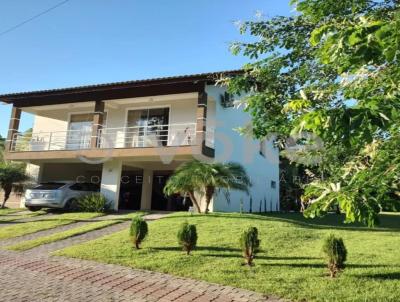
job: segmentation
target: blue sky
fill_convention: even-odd
[[[228,49],[229,43],[243,38],[238,33],[233,21],[254,19],[257,11],[262,11],[266,17],[289,14],[291,10],[288,4],[289,0],[203,0],[199,1],[177,0],[70,0],[66,4],[15,30],[0,37],[0,93],[16,92],[91,84],[165,76],[235,69],[240,67],[246,62],[246,58],[232,56]],[[2,0],[0,4],[0,32],[5,30],[61,2],[61,0]],[[10,112],[10,105],[0,105],[0,135],[6,136]],[[24,115],[19,130],[24,130],[32,126],[32,116]]]

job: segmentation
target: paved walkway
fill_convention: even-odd
[[[77,301],[81,302],[90,301],[158,301],[166,302],[171,301],[213,301],[220,302],[229,301],[233,302],[260,301],[276,302],[281,300],[271,297],[265,297],[260,294],[240,289],[212,284],[155,272],[133,269],[117,265],[105,264],[83,260],[52,256],[48,255],[52,251],[100,237],[128,227],[129,222],[123,222],[109,227],[38,247],[24,252],[17,252],[0,250],[0,293],[1,301],[30,301]],[[145,218],[149,220],[158,219],[166,214],[151,214]],[[48,231],[56,232],[67,226]],[[4,242],[0,242],[3,247]]]

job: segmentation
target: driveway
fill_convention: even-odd
[[[266,297],[260,294],[240,289],[184,278],[177,277],[160,273],[134,269],[112,264],[106,264],[83,260],[60,257],[49,255],[53,251],[90,240],[125,229],[129,226],[129,222],[123,222],[105,228],[34,248],[24,252],[6,251],[4,247],[11,244],[72,228],[72,225],[62,226],[55,229],[40,232],[7,240],[0,241],[0,295],[2,301],[127,301],[243,301],[283,301],[273,297]],[[150,221],[161,218],[165,215],[157,215],[151,214],[144,217]],[[83,223],[79,222],[75,226]]]

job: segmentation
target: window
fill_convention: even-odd
[[[64,183],[52,183],[48,182],[50,183],[44,183],[37,185],[39,186],[34,187],[34,189],[47,190],[55,190],[60,188],[64,186],[66,184]]]
[[[224,92],[226,93],[220,95],[220,103],[223,108],[229,108],[234,107],[234,100],[233,95],[232,95],[227,92]]]
[[[83,184],[79,183],[76,183],[70,186],[71,191],[72,190],[77,191],[83,191]]]
[[[166,146],[168,141],[169,108],[150,108],[152,109],[130,110],[128,112],[127,125],[128,129],[125,140],[128,145],[135,147],[160,146]]]
[[[272,189],[276,189],[276,181],[271,181],[271,184],[270,185]]]
[[[260,140],[259,149],[259,154],[264,157],[266,157],[266,140]]]

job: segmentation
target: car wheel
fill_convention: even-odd
[[[28,206],[27,207],[28,210],[33,212],[38,211],[42,209],[42,207]]]
[[[75,199],[71,199],[67,201],[64,207],[65,210],[70,211],[76,210],[77,206],[77,200]]]

